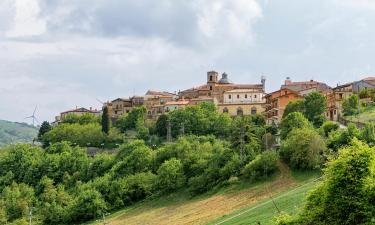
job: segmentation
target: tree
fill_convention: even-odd
[[[282,120],[280,124],[280,128],[281,132],[280,135],[282,139],[285,139],[289,133],[290,132],[294,129],[296,128],[300,128],[311,127],[311,125],[308,120],[304,117],[302,113],[298,112],[294,112],[292,113],[291,113],[283,119]]]
[[[43,135],[43,141],[47,143],[53,143],[65,141],[68,141],[74,144],[84,147],[91,146],[100,147],[102,143],[104,143],[106,138],[105,133],[102,132],[102,127],[99,125],[101,124],[93,123],[81,125],[77,123],[71,124],[64,123],[55,127],[50,131]]]
[[[156,134],[160,137],[165,137],[167,136],[168,122],[169,118],[168,115],[164,114],[158,118],[155,126],[156,132]]]
[[[49,123],[50,122],[45,121],[41,124],[38,135],[38,140],[42,140],[42,136],[53,128],[51,126]]]
[[[375,162],[375,154],[374,150],[357,140],[352,140],[351,145],[339,150],[339,154],[338,158],[330,162],[325,172],[324,181],[315,188],[308,196],[303,210],[295,218],[286,220],[283,224],[292,225],[308,225],[312,224],[317,225],[335,224],[350,225],[354,224],[361,225],[367,225],[374,224],[375,209],[374,205],[375,197],[375,174],[374,170]]]
[[[325,137],[328,137],[329,133],[333,131],[335,131],[339,129],[339,127],[338,123],[336,123],[332,121],[328,121],[324,122],[320,128],[321,131]]]
[[[243,168],[242,173],[245,177],[249,178],[252,180],[258,180],[266,177],[274,173],[277,169],[277,164],[278,156],[276,152],[272,151],[266,151],[256,156],[255,159],[250,162]]]
[[[357,95],[351,95],[350,97],[344,100],[342,104],[343,112],[345,116],[353,115],[358,113],[359,99]]]
[[[106,105],[103,110],[102,119],[102,131],[106,134],[108,135],[110,128],[110,120],[108,112],[108,108]]]
[[[157,172],[158,176],[158,188],[164,192],[167,192],[179,189],[180,188],[184,185],[185,181],[185,177],[183,171],[183,166],[180,160],[178,160],[174,158],[171,159],[166,161],[159,167],[159,168]]]
[[[116,121],[116,127],[118,127],[122,132],[126,132],[127,130],[136,129],[137,121],[141,120],[143,121],[145,120],[146,108],[142,106],[143,107],[137,107],[132,109],[127,115],[123,116]]]
[[[283,142],[281,146],[280,155],[282,159],[294,169],[314,169],[320,167],[324,161],[323,154],[326,150],[326,146],[324,141],[318,133],[314,130],[310,128],[304,128],[294,129],[289,133],[287,137]]]
[[[370,123],[366,123],[365,127],[361,130],[361,134],[360,135],[362,140],[366,141],[369,144],[373,145],[375,142],[375,123],[373,122],[368,122]]]
[[[307,119],[311,122],[312,122],[315,127],[320,127],[324,121],[324,117],[322,114],[326,111],[327,107],[327,101],[325,97],[321,94],[317,92],[312,92],[305,97],[304,104],[304,114]]]
[[[293,112],[297,112],[304,113],[305,111],[305,104],[304,100],[295,100],[297,101],[292,101],[288,103],[285,109],[283,114],[283,118],[284,118],[288,115]]]

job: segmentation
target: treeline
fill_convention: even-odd
[[[29,207],[33,207],[34,220],[33,224],[76,224],[101,217],[103,213],[119,209],[151,196],[157,196],[185,189],[193,196],[209,191],[217,187],[238,183],[241,179],[255,181],[273,174],[277,169],[278,154],[268,149],[274,144],[273,135],[276,131],[274,127],[266,125],[264,118],[260,115],[232,118],[225,114],[220,116],[212,105],[203,104],[170,113],[167,118],[162,117],[153,125],[147,127],[142,107],[137,109],[110,128],[108,134],[102,131],[100,122],[97,118],[86,115],[79,117],[73,117],[54,128],[44,125],[39,136],[44,143],[44,148],[27,145],[18,145],[10,146],[3,150],[0,160],[0,224],[27,224],[26,220],[29,214]],[[114,130],[124,137],[129,130],[135,131],[140,139],[131,141],[123,139],[115,154],[99,154],[92,158],[87,156],[85,147],[86,143],[100,143],[99,136],[106,140]],[[165,118],[171,125],[171,132],[174,142],[165,142],[166,136],[165,130],[155,128],[161,124]],[[156,146],[151,140],[154,135],[158,141]],[[83,135],[85,129],[92,130]],[[180,130],[183,122],[184,130]]]
[[[103,124],[103,119],[87,116],[73,117],[56,127],[42,126],[39,137],[45,147],[19,145],[9,146],[0,153],[0,224],[27,224],[26,220],[30,207],[34,207],[34,224],[77,224],[101,217],[103,213],[120,209],[152,196],[155,197],[182,190],[187,191],[193,196],[227,185],[232,185],[244,181],[251,182],[271,176],[277,171],[279,158],[294,170],[309,170],[325,168],[326,178],[309,197],[305,207],[295,218],[284,214],[277,219],[277,224],[370,224],[374,214],[374,149],[369,148],[375,143],[375,131],[373,123],[360,130],[350,124],[346,130],[329,121],[325,121],[321,114],[324,110],[325,100],[320,94],[313,93],[301,103],[300,107],[288,106],[288,110],[279,127],[266,125],[264,118],[260,115],[231,118],[226,114],[219,114],[213,105],[204,104],[174,111],[161,117],[154,123],[144,119],[145,109],[139,107],[113,124]],[[88,158],[84,146],[98,144],[102,141],[107,145],[118,146],[115,154],[102,153]],[[169,132],[174,141],[166,142]],[[276,140],[279,135],[281,139],[281,146]],[[81,134],[86,130],[92,130],[86,134]],[[309,107],[315,108],[312,112]]]

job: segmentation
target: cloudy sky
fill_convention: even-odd
[[[231,80],[237,83],[258,83],[261,75],[267,76],[267,91],[276,90],[288,75],[294,80],[321,80],[332,86],[352,80],[375,74],[375,0],[157,0],[0,0],[0,119],[22,121],[38,105],[37,117],[41,120],[51,120],[61,111],[80,106],[101,107],[97,99],[105,100],[145,93],[148,89],[176,91],[204,83],[206,71],[211,70],[228,73]]]

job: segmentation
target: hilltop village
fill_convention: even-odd
[[[339,120],[342,115],[342,102],[354,94],[359,94],[362,90],[375,89],[375,77],[368,77],[361,80],[348,83],[332,88],[323,82],[312,80],[294,82],[288,76],[279,89],[270,93],[265,93],[266,78],[262,76],[259,84],[237,84],[232,82],[227,73],[223,73],[219,78],[219,73],[215,71],[209,71],[207,74],[207,82],[199,86],[190,88],[176,93],[149,90],[142,96],[134,96],[127,98],[120,97],[104,103],[102,108],[107,107],[110,118],[115,121],[120,117],[129,113],[133,108],[143,106],[146,108],[147,118],[155,120],[161,115],[177,109],[181,109],[191,105],[197,105],[203,102],[209,102],[215,104],[219,113],[227,113],[231,116],[262,114],[264,115],[268,124],[277,124],[281,121],[285,109],[289,102],[302,99],[307,95],[313,92],[318,92],[325,96],[327,100],[327,110],[325,114],[326,118],[333,121]],[[101,115],[102,111],[90,108],[76,107],[78,108],[59,113],[61,114],[55,118],[53,124],[57,124],[64,120],[66,116],[72,114],[81,115],[87,113],[97,116]]]

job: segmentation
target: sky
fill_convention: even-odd
[[[324,82],[332,86],[375,75],[374,55],[375,49],[375,0],[184,0],[23,0],[0,0],[0,119],[23,122],[32,122],[24,119],[38,106],[36,114],[39,121],[52,121],[59,112],[81,106],[85,107],[102,108],[99,102],[134,95],[142,95],[148,90],[178,91],[205,83],[207,71],[215,70],[221,73],[226,72],[234,83],[259,83],[262,75],[266,76],[266,90],[271,91],[278,89],[286,77],[299,81],[314,79]]]

